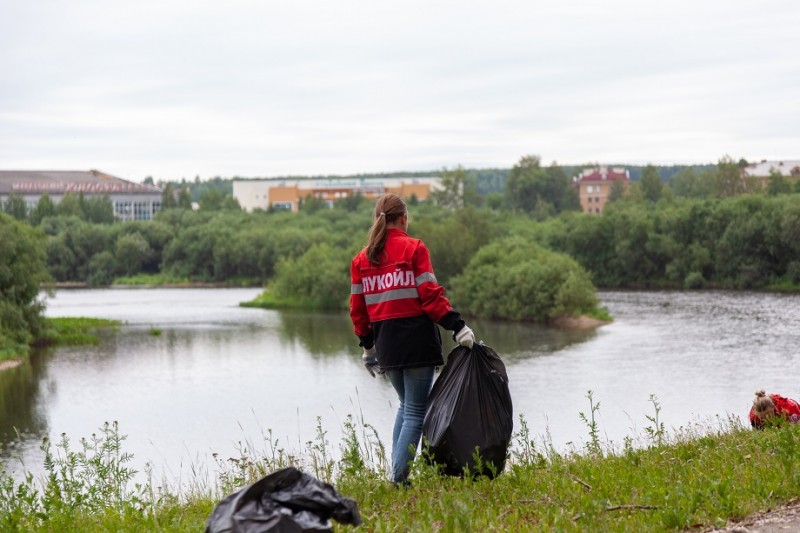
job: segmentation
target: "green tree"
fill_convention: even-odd
[[[111,224],[115,222],[115,218],[113,205],[110,199],[106,194],[102,196],[94,196],[84,200],[83,207],[86,220],[93,223],[100,224]]]
[[[0,213],[0,358],[16,355],[25,350],[25,346],[41,333],[43,325],[43,315],[44,304],[39,301],[40,283],[48,279],[45,262],[44,242],[45,238],[42,232],[5,214]]]
[[[640,181],[640,186],[645,197],[648,200],[652,203],[657,203],[661,196],[663,184],[655,166],[648,164],[643,171]]]
[[[615,202],[622,199],[625,194],[625,186],[623,180],[616,180],[611,183],[609,191],[608,202]]]
[[[31,224],[37,227],[45,217],[55,216],[57,208],[46,191],[40,197],[36,206],[32,211],[30,216]]]
[[[218,189],[209,189],[200,197],[199,208],[202,211],[215,211],[223,209],[224,196],[223,192]]]
[[[554,206],[558,213],[571,210],[580,211],[579,191],[572,186],[572,182],[562,168],[554,162],[546,170],[549,182],[550,190],[549,195]]]
[[[782,173],[775,169],[771,169],[768,182],[767,191],[769,195],[774,196],[785,194],[790,194],[792,190],[792,186]]]
[[[557,213],[562,211],[579,209],[578,195],[563,170],[555,163],[546,169],[541,167],[541,162],[539,156],[524,156],[511,170],[506,187],[506,197],[510,206],[515,210],[530,213],[536,212],[540,216],[553,212]]]
[[[306,214],[312,214],[317,213],[328,208],[328,205],[325,200],[321,199],[309,194],[309,195],[299,201],[299,210]]]
[[[357,194],[350,195],[335,201],[333,206],[337,209],[342,209],[346,211],[353,212],[357,212],[365,202],[365,197],[359,192],[355,193]]]
[[[12,192],[8,196],[6,201],[4,204],[4,211],[17,220],[26,220],[28,216],[27,207],[24,197],[20,194]]]
[[[127,223],[119,226],[124,234],[137,233],[145,238],[150,249],[150,253],[146,255],[145,259],[141,267],[141,271],[149,273],[159,273],[164,249],[175,238],[176,231],[173,227],[159,220],[152,220],[150,221],[136,221]]]
[[[747,179],[739,162],[734,161],[731,157],[726,155],[719,159],[716,171],[716,192],[718,197],[723,198],[734,196],[755,191],[757,187],[754,179]]]
[[[190,191],[188,187],[184,187],[180,189],[178,197],[177,208],[192,210],[192,199]]]
[[[215,279],[214,264],[215,266],[214,251],[217,242],[231,237],[231,229],[215,224],[206,224],[183,228],[164,250],[162,269],[177,277],[185,278],[202,281],[211,281]]]
[[[113,230],[113,226],[91,224],[74,216],[65,218],[58,217],[59,225],[54,228],[42,228],[49,232],[54,229],[57,233],[48,240],[46,247],[48,269],[57,281],[87,281],[89,274],[89,262],[94,255],[110,248],[110,236]]]
[[[226,210],[232,210],[237,211],[242,209],[237,199],[231,195],[226,195],[222,203],[221,209]]]
[[[675,195],[680,197],[699,198],[711,198],[716,196],[716,169],[703,171],[698,174],[694,169],[688,167],[673,175],[670,179],[669,184],[670,188]]]
[[[459,209],[467,205],[477,205],[479,201],[474,177],[470,175],[465,168],[460,165],[451,170],[444,168],[441,173],[441,187],[431,191],[431,198],[437,205],[446,209],[455,210]]]
[[[89,262],[88,269],[87,282],[92,286],[108,286],[113,282],[117,271],[116,266],[116,261],[113,254],[107,250],[93,255]]]
[[[174,188],[172,183],[168,182],[162,187],[162,198],[161,203],[164,210],[173,208],[178,207],[178,201],[176,201]]]
[[[132,233],[120,237],[116,242],[114,255],[116,263],[116,271],[129,276],[140,273],[144,264],[148,262],[153,253],[147,240],[139,233]]]
[[[72,192],[66,192],[57,206],[57,212],[59,216],[74,216],[84,220],[85,214],[83,210],[82,201],[80,197]]]
[[[505,195],[499,192],[493,192],[485,195],[485,205],[489,208],[493,210],[500,210],[506,207],[506,199]]]
[[[409,230],[412,234],[421,238],[429,249],[438,280],[445,286],[452,277],[462,272],[478,249],[487,244],[498,234],[491,219],[486,211],[471,207],[467,207],[441,220],[427,218],[411,224]]]
[[[350,251],[336,248],[326,243],[313,245],[301,258],[281,260],[277,266],[277,271],[272,288],[278,297],[300,307],[319,309],[338,309],[345,308],[349,291],[349,267],[351,256]]]
[[[451,281],[452,299],[456,307],[468,314],[480,317],[524,321],[544,322],[564,316],[575,316],[595,311],[598,302],[594,287],[587,272],[568,256],[550,251],[519,237],[511,237],[491,243],[479,250],[462,274]]]

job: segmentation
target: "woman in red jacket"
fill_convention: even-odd
[[[771,418],[776,417],[792,422],[796,422],[800,421],[800,405],[797,401],[775,394],[766,394],[765,390],[760,389],[755,392],[755,398],[749,414],[750,423],[753,428],[760,429],[764,428],[764,423]]]
[[[374,222],[369,233],[367,245],[351,262],[351,282],[350,313],[355,332],[364,350],[362,358],[369,373],[374,376],[374,371],[384,372],[397,392],[400,402],[392,434],[392,482],[406,484],[410,464],[421,436],[428,395],[432,385],[435,367],[443,364],[441,337],[437,324],[453,332],[454,341],[471,349],[475,338],[471,329],[466,326],[459,313],[453,309],[444,294],[444,288],[437,283],[428,250],[422,241],[408,236],[408,215],[405,203],[396,194],[386,194],[377,201],[374,211]]]

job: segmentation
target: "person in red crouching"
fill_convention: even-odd
[[[772,424],[779,424],[781,420],[786,420],[793,423],[800,421],[800,403],[792,399],[776,394],[766,394],[765,389],[760,389],[755,392],[755,398],[749,413],[749,418],[751,425],[754,429],[763,429],[765,423]]]

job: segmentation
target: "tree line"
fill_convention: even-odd
[[[717,165],[705,169],[683,168],[664,183],[654,166],[645,167],[639,180],[612,198],[601,215],[582,214],[567,172],[556,165],[543,166],[537,156],[525,156],[509,171],[503,194],[480,194],[475,173],[460,167],[442,172],[443,189],[425,203],[410,198],[411,234],[423,239],[430,249],[437,276],[464,308],[484,316],[542,318],[567,299],[589,307],[593,288],[668,288],[797,289],[800,285],[800,207],[798,185],[777,174],[770,177],[766,186],[742,179],[741,162],[723,157]],[[372,202],[358,195],[340,200],[332,207],[311,198],[304,202],[299,213],[276,211],[243,212],[231,196],[208,191],[195,210],[188,196],[165,190],[165,208],[152,221],[115,222],[109,198],[66,195],[57,206],[45,195],[30,213],[13,195],[3,206],[0,264],[0,339],[21,344],[37,326],[35,295],[44,279],[104,286],[122,278],[142,275],[189,281],[269,286],[274,295],[319,307],[342,307],[347,300],[349,259],[364,245],[371,220]],[[551,279],[559,271],[564,273],[547,297],[547,308],[536,308],[533,299],[549,285],[529,280]],[[510,302],[504,314],[491,302]],[[27,334],[11,333],[23,326]]]

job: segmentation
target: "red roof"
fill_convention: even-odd
[[[626,169],[620,168],[614,168],[610,169],[606,167],[601,167],[599,168],[587,169],[577,176],[575,181],[606,181],[629,180],[629,173]]]

